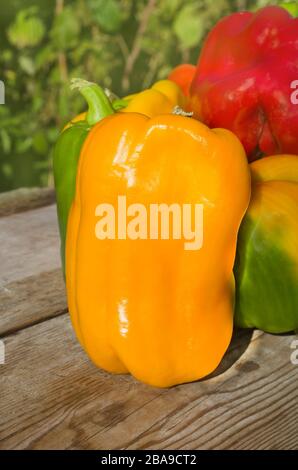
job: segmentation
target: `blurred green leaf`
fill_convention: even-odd
[[[2,171],[5,176],[10,179],[12,177],[13,173],[13,169],[12,165],[6,162],[2,164]]]
[[[20,69],[29,75],[34,75],[35,71],[35,66],[32,58],[27,56],[22,56],[22,54],[19,58]]]
[[[51,127],[53,128],[48,129],[47,134],[48,139],[50,143],[51,143],[55,142],[59,135],[60,131],[61,130],[56,127]]]
[[[11,149],[11,139],[6,129],[2,128],[1,130],[0,128],[0,135],[2,147],[5,154],[9,154],[9,153]]]
[[[58,101],[56,104],[57,108],[57,116],[58,116],[61,123],[68,119],[70,117],[69,113],[70,109],[70,102],[74,99],[74,95],[75,94],[70,91],[70,87],[68,85],[64,85],[66,86],[61,87]]]
[[[16,153],[19,154],[25,153],[25,152],[31,148],[32,144],[32,137],[28,137],[22,140],[19,140],[16,145]]]
[[[39,69],[45,66],[50,64],[56,60],[57,60],[56,53],[52,45],[53,44],[48,44],[43,48],[38,51],[35,57],[35,65],[36,69]]]
[[[35,151],[39,154],[41,155],[45,155],[47,152],[49,147],[46,134],[42,131],[38,131],[34,136],[32,146]]]
[[[12,60],[13,56],[12,50],[8,49],[6,49],[1,52],[2,56],[2,57],[3,62],[10,62]]]
[[[195,4],[185,5],[180,11],[177,16],[174,22],[174,31],[178,38],[183,48],[190,48],[198,44],[204,33],[204,18],[201,12],[198,10],[197,3]]]
[[[116,0],[89,0],[89,4],[95,20],[104,32],[113,33],[119,30],[122,23],[123,18],[121,6],[121,2],[117,2]]]
[[[49,163],[46,161],[37,161],[39,162],[34,162],[34,168],[39,169],[48,170],[49,168]]]
[[[45,27],[41,19],[36,16],[37,8],[33,7],[25,9],[19,11],[13,24],[9,28],[7,34],[10,42],[18,48],[21,49],[26,47],[30,47],[35,46],[39,44],[43,38],[45,33]]]
[[[12,70],[8,70],[10,69],[6,70],[5,71],[5,77],[10,81],[14,82],[16,78],[16,72]]]
[[[292,1],[290,2],[283,2],[279,3],[279,7],[280,6],[288,11],[293,17],[297,17],[298,15],[298,5],[297,1]]]
[[[160,5],[162,14],[165,19],[169,19],[173,17],[184,2],[182,1],[184,0],[163,0]]]
[[[36,95],[34,97],[32,105],[32,111],[35,113],[37,113],[42,109],[43,105],[43,99],[41,95],[36,93]]]
[[[66,50],[75,46],[79,42],[80,24],[79,20],[77,17],[73,8],[69,6],[64,9],[61,14],[55,17],[53,27],[51,33],[51,37],[54,43],[58,49]]]

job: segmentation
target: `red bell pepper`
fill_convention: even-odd
[[[298,154],[298,107],[295,88],[298,84],[298,18],[294,18],[284,9],[273,5],[261,9],[255,13],[247,12],[234,13],[218,22],[207,37],[199,57],[195,76],[190,88],[190,105],[195,116],[211,127],[224,127],[233,131],[242,141],[249,159],[254,161],[259,155],[285,153]]]

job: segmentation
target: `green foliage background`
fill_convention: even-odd
[[[51,149],[61,127],[72,117],[84,109],[84,104],[79,95],[69,90],[70,77],[78,77],[97,82],[111,89],[120,96],[137,91],[166,76],[175,65],[184,62],[196,63],[201,44],[207,32],[219,18],[233,11],[244,9],[254,9],[269,3],[264,0],[10,0],[0,0],[0,79],[4,81],[6,90],[6,105],[0,105],[0,192],[23,186],[52,186]]]

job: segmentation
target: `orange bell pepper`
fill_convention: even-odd
[[[68,221],[66,249],[66,280],[69,310],[74,328],[82,345],[96,365],[113,373],[132,373],[137,379],[154,386],[165,387],[196,380],[212,372],[220,362],[230,342],[233,324],[234,284],[233,269],[238,228],[248,205],[250,196],[250,175],[244,151],[238,139],[229,131],[221,129],[212,130],[194,119],[176,115],[162,115],[152,118],[138,113],[117,113],[104,119],[93,127],[86,140],[80,157],[75,195]],[[104,203],[117,210],[120,196],[125,196],[127,205],[140,204],[149,210],[150,204],[175,204],[182,208],[184,204],[203,204],[203,243],[200,249],[186,250],[184,238],[154,239],[136,233],[135,239],[122,232],[116,236],[107,232],[107,236],[100,240],[96,234],[99,218],[98,205]],[[118,218],[117,231],[122,226]]]
[[[168,79],[176,83],[181,89],[184,95],[188,97],[189,96],[190,86],[194,77],[196,69],[196,66],[191,64],[181,64],[174,68],[171,72],[168,77]]]

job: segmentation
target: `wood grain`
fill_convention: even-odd
[[[46,318],[54,316],[66,311],[65,289],[60,266],[59,244],[60,244],[57,224],[56,207],[53,205],[5,217],[0,219],[0,246],[1,254],[0,277],[0,336]]]
[[[137,382],[132,377],[110,375],[92,365],[74,337],[66,307],[64,284],[60,270],[59,239],[55,206],[53,205],[0,218],[1,255],[0,294],[0,330],[6,351],[6,364],[0,366],[0,449],[298,449],[298,367],[290,362],[292,335],[277,336],[243,330],[237,331],[227,353],[218,369],[205,380],[164,390],[152,388]]]
[[[0,336],[10,334],[18,330],[41,321],[67,312],[67,307],[64,283],[62,273],[60,268],[49,271],[46,271],[40,274],[29,276],[23,280],[20,280],[6,284],[0,291]]]
[[[0,193],[0,217],[10,215],[19,212],[21,212],[55,203],[55,193],[54,188],[20,188],[8,192]]]
[[[74,338],[68,316],[64,315],[28,328],[6,338],[6,365],[1,366],[1,388],[0,449],[126,449],[226,449],[295,449],[298,443],[297,432],[298,415],[297,392],[298,367],[290,363],[292,336],[275,336],[255,332],[251,340],[249,332],[238,332],[220,370],[209,379],[164,390],[152,388],[137,382],[129,376],[113,376],[95,368],[89,361]]]

